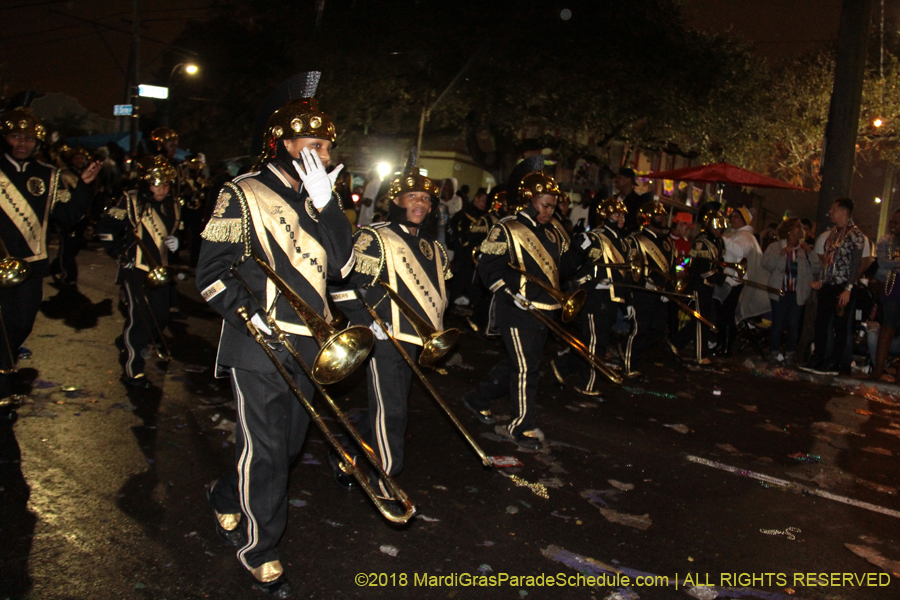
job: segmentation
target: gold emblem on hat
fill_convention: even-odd
[[[302,123],[300,119],[301,118],[294,118],[291,122],[290,124],[291,128],[294,132],[298,132],[300,131],[302,127]]]
[[[424,239],[419,239],[419,248],[420,250],[427,260],[432,260],[434,255],[432,247],[430,243]]]
[[[34,196],[40,196],[44,194],[46,190],[45,184],[43,180],[37,177],[32,177],[27,180],[26,186],[27,190]]]
[[[310,120],[310,126],[312,129],[316,129],[320,127],[322,123],[322,122],[321,118],[317,116],[313,116]]]
[[[272,132],[275,137],[279,137],[283,135],[283,130],[281,126],[275,126],[272,130]]]
[[[542,184],[539,183],[535,185],[535,191],[539,193],[543,192],[543,188]]]
[[[411,187],[415,185],[415,179],[411,177],[406,180],[407,185]]]
[[[27,128],[28,124],[28,121],[23,119],[18,122],[18,125],[20,129],[24,129]]]

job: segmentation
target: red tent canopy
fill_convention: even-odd
[[[648,174],[644,177],[648,178],[709,183],[734,184],[749,187],[779,188],[798,191],[811,191],[801,187],[738,167],[725,162],[713,164],[696,166]]]

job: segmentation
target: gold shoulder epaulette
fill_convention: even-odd
[[[204,229],[201,234],[201,238],[214,242],[240,243],[243,239],[242,232],[242,220],[238,218],[230,219],[216,218],[212,218]]]
[[[250,252],[251,237],[249,233],[250,217],[245,197],[239,186],[229,182],[224,185],[217,198],[217,202],[210,220],[201,234],[201,238],[213,242],[236,243],[245,242],[245,252],[248,256]],[[241,211],[241,218],[222,218],[232,200],[238,201]]]
[[[126,218],[127,212],[125,208],[114,207],[107,210],[107,214],[111,217],[117,220],[123,220]]]
[[[380,274],[382,261],[378,258],[372,257],[358,251],[355,251],[356,257],[356,263],[354,269],[361,274],[376,277]]]
[[[356,258],[356,263],[353,269],[358,273],[369,276],[373,278],[370,285],[374,285],[380,275],[385,259],[384,243],[376,227],[368,226],[361,227],[354,244],[354,251]],[[373,241],[377,244],[378,256],[372,256],[366,253]]]

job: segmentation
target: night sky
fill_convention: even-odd
[[[105,117],[111,116],[112,105],[123,102],[124,86],[131,41],[131,2],[124,0],[1,0],[0,5],[0,94],[7,96],[28,88],[43,92],[63,92],[76,98],[86,107]],[[701,29],[716,31],[732,30],[736,34],[756,43],[758,56],[771,60],[799,54],[829,45],[837,36],[842,0],[686,0],[685,15],[689,23]],[[142,0],[141,7],[143,24],[141,58],[145,83],[167,44],[175,38],[186,20],[207,15],[208,0]],[[888,22],[899,12],[900,0],[885,0]],[[876,0],[875,13],[880,14],[879,4]]]

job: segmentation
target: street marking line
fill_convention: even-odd
[[[827,491],[809,487],[793,482],[768,476],[763,474],[695,456],[689,454],[686,458],[691,462],[704,465],[735,474],[783,487],[789,488],[849,505],[854,506],[889,516],[900,519],[900,511],[895,510],[831,493]]]

